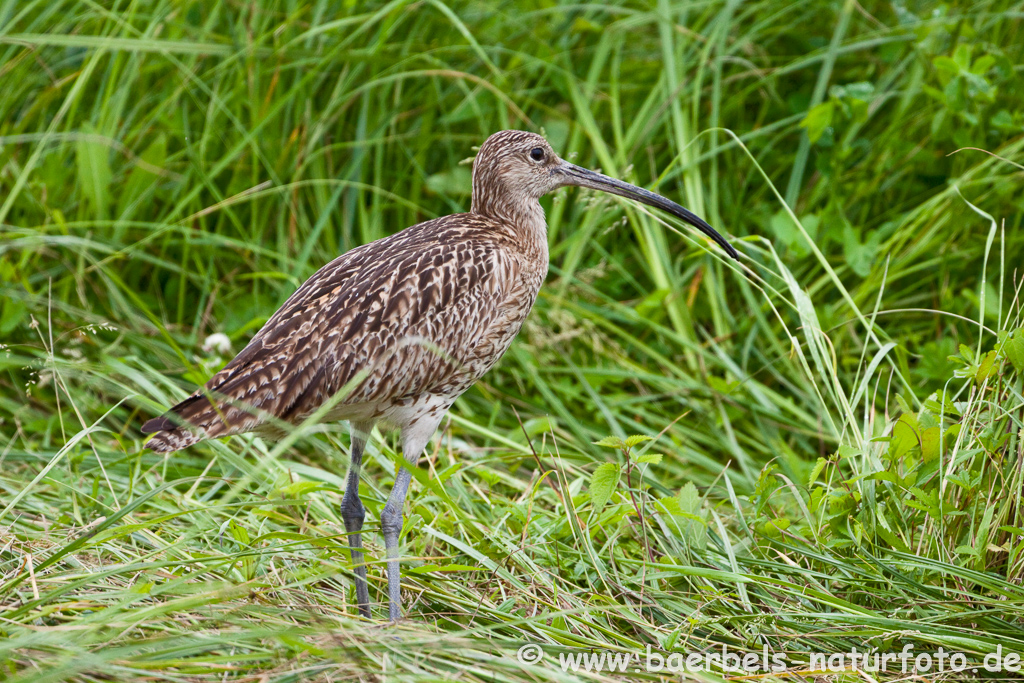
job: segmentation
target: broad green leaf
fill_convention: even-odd
[[[778,210],[770,219],[769,226],[776,236],[779,242],[799,256],[805,256],[810,253],[810,247],[790,215],[784,210]],[[798,217],[804,229],[813,241],[817,238],[820,222],[819,217],[813,214]]]
[[[995,57],[989,54],[985,54],[974,61],[969,70],[973,74],[980,76],[984,76],[994,65],[996,61]]]
[[[774,518],[766,521],[757,525],[757,531],[762,535],[769,538],[778,538],[790,525],[790,521],[785,518]]]
[[[661,318],[665,315],[665,302],[673,290],[666,288],[658,288],[646,295],[635,307],[637,314],[644,318],[652,320],[657,320]]]
[[[515,519],[521,524],[525,524],[527,520],[527,512],[524,506],[520,504],[511,504],[504,508],[504,512],[507,512],[511,517]]]
[[[602,463],[595,471],[591,478],[589,490],[594,514],[599,513],[607,503],[618,484],[621,472],[620,467],[617,463]]]
[[[248,532],[245,527],[232,520],[229,525],[229,530],[232,537],[242,545],[248,546],[250,542],[250,538]]]
[[[879,471],[862,477],[866,480],[871,480],[886,481],[894,484],[898,484],[898,478],[893,472],[887,471]]]
[[[965,69],[969,68],[971,61],[972,45],[969,43],[961,42],[955,48],[953,56],[953,60],[959,69]]]
[[[636,460],[637,463],[644,463],[657,464],[661,462],[662,458],[662,454],[648,453],[650,454],[644,454],[638,457]]]
[[[280,488],[277,492],[280,497],[285,498],[290,498],[299,499],[305,494],[314,491],[323,489],[325,485],[321,482],[307,481],[297,481]]]
[[[684,512],[695,514],[701,509],[701,500],[699,492],[696,487],[692,482],[687,482],[681,489],[677,497],[680,503],[680,509]]]
[[[427,189],[432,193],[451,196],[469,196],[472,191],[472,177],[471,170],[466,166],[456,166],[450,170],[434,174],[428,177],[425,184]]]
[[[671,525],[678,533],[680,538],[689,548],[701,549],[707,544],[707,515],[702,509],[702,500],[699,492],[693,482],[687,482],[681,489],[676,497],[664,497],[659,500],[672,515]]]
[[[904,413],[893,427],[890,444],[888,452],[890,457],[895,460],[900,459],[916,446],[920,443],[918,434],[916,417],[909,413]]]
[[[4,298],[0,303],[0,336],[5,336],[13,331],[23,319],[27,313],[27,309],[23,302],[14,298]]]
[[[514,433],[521,437],[524,431],[531,438],[540,434],[552,431],[558,422],[549,416],[527,419],[523,424],[523,429],[516,429]]]
[[[844,244],[844,256],[852,271],[861,277],[866,277],[870,274],[872,266],[876,258],[881,241],[881,234],[876,230],[869,231],[865,241],[861,242],[855,229],[850,225],[845,225],[843,230]]]
[[[592,443],[595,445],[616,449],[622,449],[626,447],[625,443],[621,438],[614,436],[607,436],[598,441]]]
[[[938,56],[933,58],[932,63],[936,70],[940,84],[944,86],[948,84],[960,71],[960,65],[950,57],[946,56]]]
[[[1010,133],[1019,130],[1020,126],[1015,123],[1013,115],[1006,109],[1000,109],[990,120],[990,125],[1003,133]]]
[[[625,447],[630,449],[640,444],[645,442],[652,441],[653,437],[648,436],[644,435],[633,435],[628,437],[625,441]]]
[[[817,105],[809,110],[807,114],[799,125],[807,130],[808,136],[811,143],[817,142],[821,137],[825,130],[832,124],[834,108],[834,104],[832,100],[828,100]]]
[[[472,571],[481,571],[483,568],[479,566],[460,564],[448,564],[444,565],[434,564],[430,564],[417,567],[408,567],[405,571],[415,574],[424,574],[434,572],[449,572]]]
[[[975,377],[976,382],[980,384],[993,375],[997,369],[996,362],[996,352],[993,350],[985,354],[980,361]]]
[[[828,462],[825,458],[819,457],[808,478],[808,486],[812,485],[817,479],[826,466]]]
[[[921,449],[923,458],[927,462],[936,459],[940,453],[940,444],[941,430],[937,425],[926,429],[921,434]]]
[[[1002,350],[1006,358],[1018,373],[1024,372],[1024,327],[1015,331],[1002,345]]]

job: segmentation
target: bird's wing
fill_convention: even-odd
[[[143,426],[144,433],[166,430],[184,432],[176,428],[187,422],[198,439],[250,431],[268,418],[293,422],[312,412],[349,383],[341,404],[377,403],[436,391],[468,369],[465,364],[474,362],[473,350],[489,333],[517,276],[517,261],[463,215],[437,219],[352,250],[322,268],[308,280],[275,313],[241,353],[192,396]]]

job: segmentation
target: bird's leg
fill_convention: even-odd
[[[356,598],[360,615],[370,619],[369,599],[366,567],[362,550],[361,531],[365,515],[358,491],[362,456],[371,426],[353,424],[351,432],[351,461],[341,508],[342,515],[348,535],[351,559],[353,563],[355,574]]]
[[[400,597],[399,537],[403,524],[403,510],[404,502],[412,476],[408,468],[415,467],[421,453],[440,422],[440,416],[436,419],[424,419],[403,430],[403,454],[406,465],[399,468],[394,485],[381,514],[381,525],[386,547],[389,603],[389,619],[394,622],[401,618]]]
[[[389,607],[389,619],[393,622],[401,618],[400,595],[399,537],[403,523],[403,511],[404,501],[411,478],[411,472],[403,466],[398,473],[395,483],[388,500],[381,514],[381,524],[386,548]]]

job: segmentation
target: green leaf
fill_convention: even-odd
[[[664,315],[665,309],[665,301],[671,295],[672,290],[668,288],[658,288],[646,295],[635,307],[637,314],[646,319],[657,321]]]
[[[434,572],[449,572],[472,571],[479,571],[483,568],[479,566],[460,564],[448,564],[446,565],[432,564],[415,567],[411,567],[405,570],[410,573],[417,574],[424,574]]]
[[[860,241],[856,231],[851,225],[845,225],[843,230],[844,246],[844,255],[848,264],[853,272],[861,277],[867,277],[870,273],[878,252],[881,241],[881,235],[876,229],[869,232],[867,238],[864,242]]]
[[[531,438],[540,434],[553,431],[558,423],[549,416],[527,419],[523,424],[523,429],[516,429],[513,433],[521,437],[524,431]]]
[[[470,169],[465,166],[456,166],[450,170],[434,174],[428,177],[425,184],[428,191],[437,194],[451,196],[469,196],[472,191],[472,175]]]
[[[17,299],[5,297],[0,303],[0,336],[5,336],[12,332],[24,318],[27,312],[27,309],[23,302]]]
[[[962,42],[957,45],[954,51],[953,60],[959,69],[968,69],[971,63],[971,54],[973,46],[970,43]]]
[[[898,484],[898,478],[893,472],[887,471],[879,471],[862,477],[866,480],[871,480],[886,481],[894,484]]]
[[[759,534],[768,538],[777,538],[781,536],[783,532],[790,526],[790,521],[785,518],[775,518],[756,525],[756,529]]]
[[[307,493],[325,488],[324,482],[306,481],[296,481],[277,490],[278,497],[292,499],[299,499]]]
[[[817,479],[828,463],[828,462],[824,457],[819,457],[808,478],[808,486],[812,485]]]
[[[941,431],[938,426],[933,426],[923,431],[921,435],[921,449],[924,460],[928,462],[938,458],[940,451],[940,445]]]
[[[707,543],[707,514],[702,509],[702,501],[699,491],[692,482],[687,482],[681,489],[677,496],[673,498],[666,497],[659,500],[672,515],[672,521],[682,540],[689,548],[702,549]]]
[[[645,442],[652,441],[653,437],[648,436],[644,435],[633,435],[628,437],[625,441],[625,447],[630,449],[640,444]]]
[[[931,61],[936,70],[940,84],[945,87],[960,71],[960,66],[951,58],[947,56],[938,56]]]
[[[615,436],[607,436],[598,441],[592,443],[596,445],[620,450],[625,448],[626,446],[625,442],[620,438]]]
[[[799,230],[786,210],[779,210],[771,217],[769,225],[772,230],[781,243],[789,247],[798,242],[800,238]]]
[[[900,459],[913,449],[914,447],[919,445],[918,427],[916,417],[909,413],[904,413],[893,427],[890,444],[888,452],[890,458],[894,460]]]
[[[842,445],[837,449],[837,454],[840,458],[845,459],[856,458],[865,455],[865,449],[859,448],[849,445]],[[899,399],[899,395],[897,393],[897,399]]]
[[[881,537],[893,547],[903,552],[909,552],[909,549],[905,542],[900,538],[890,529],[880,526],[875,529]]]
[[[848,84],[844,86],[845,96],[851,99],[865,101],[870,100],[874,94],[875,88],[873,83],[866,81],[862,81]]]
[[[232,537],[241,544],[245,546],[249,546],[250,538],[246,528],[238,524],[233,519],[229,525],[229,530]]]
[[[997,369],[996,360],[996,352],[993,350],[985,354],[979,364],[975,377],[976,382],[980,384],[993,375]]]
[[[827,128],[832,124],[834,108],[834,102],[830,100],[817,105],[809,110],[807,114],[799,125],[807,130],[809,140],[812,144],[818,141]]]
[[[692,482],[687,482],[681,489],[677,497],[680,503],[680,509],[685,512],[692,514],[697,513],[700,509],[701,505],[699,492],[696,487]]]
[[[503,509],[509,514],[509,515],[521,524],[525,524],[527,521],[527,512],[524,506],[520,504],[512,504]]]
[[[593,508],[593,514],[599,513],[607,503],[618,484],[621,473],[620,466],[616,463],[603,463],[596,469],[591,478],[589,489]]]
[[[741,383],[738,381],[728,381],[718,376],[710,374],[706,376],[707,385],[714,391],[723,395],[729,395],[739,387]]]
[[[637,463],[644,463],[657,464],[661,462],[662,458],[662,454],[646,454],[639,456],[636,460]]]
[[[1003,133],[1010,133],[1018,131],[1020,126],[1016,125],[1012,114],[1006,109],[1000,109],[990,120],[990,125]]]

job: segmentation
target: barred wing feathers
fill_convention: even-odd
[[[519,291],[519,262],[502,225],[483,217],[464,213],[422,223],[378,241],[351,250],[320,269],[285,302],[242,351],[196,393],[143,426],[143,433],[158,432],[146,445],[159,453],[177,450],[204,439],[251,431],[274,421],[297,422],[310,414],[365,370],[365,377],[340,400],[343,406],[378,406],[426,394],[459,395],[501,356],[533,302],[533,295],[525,303]]]

